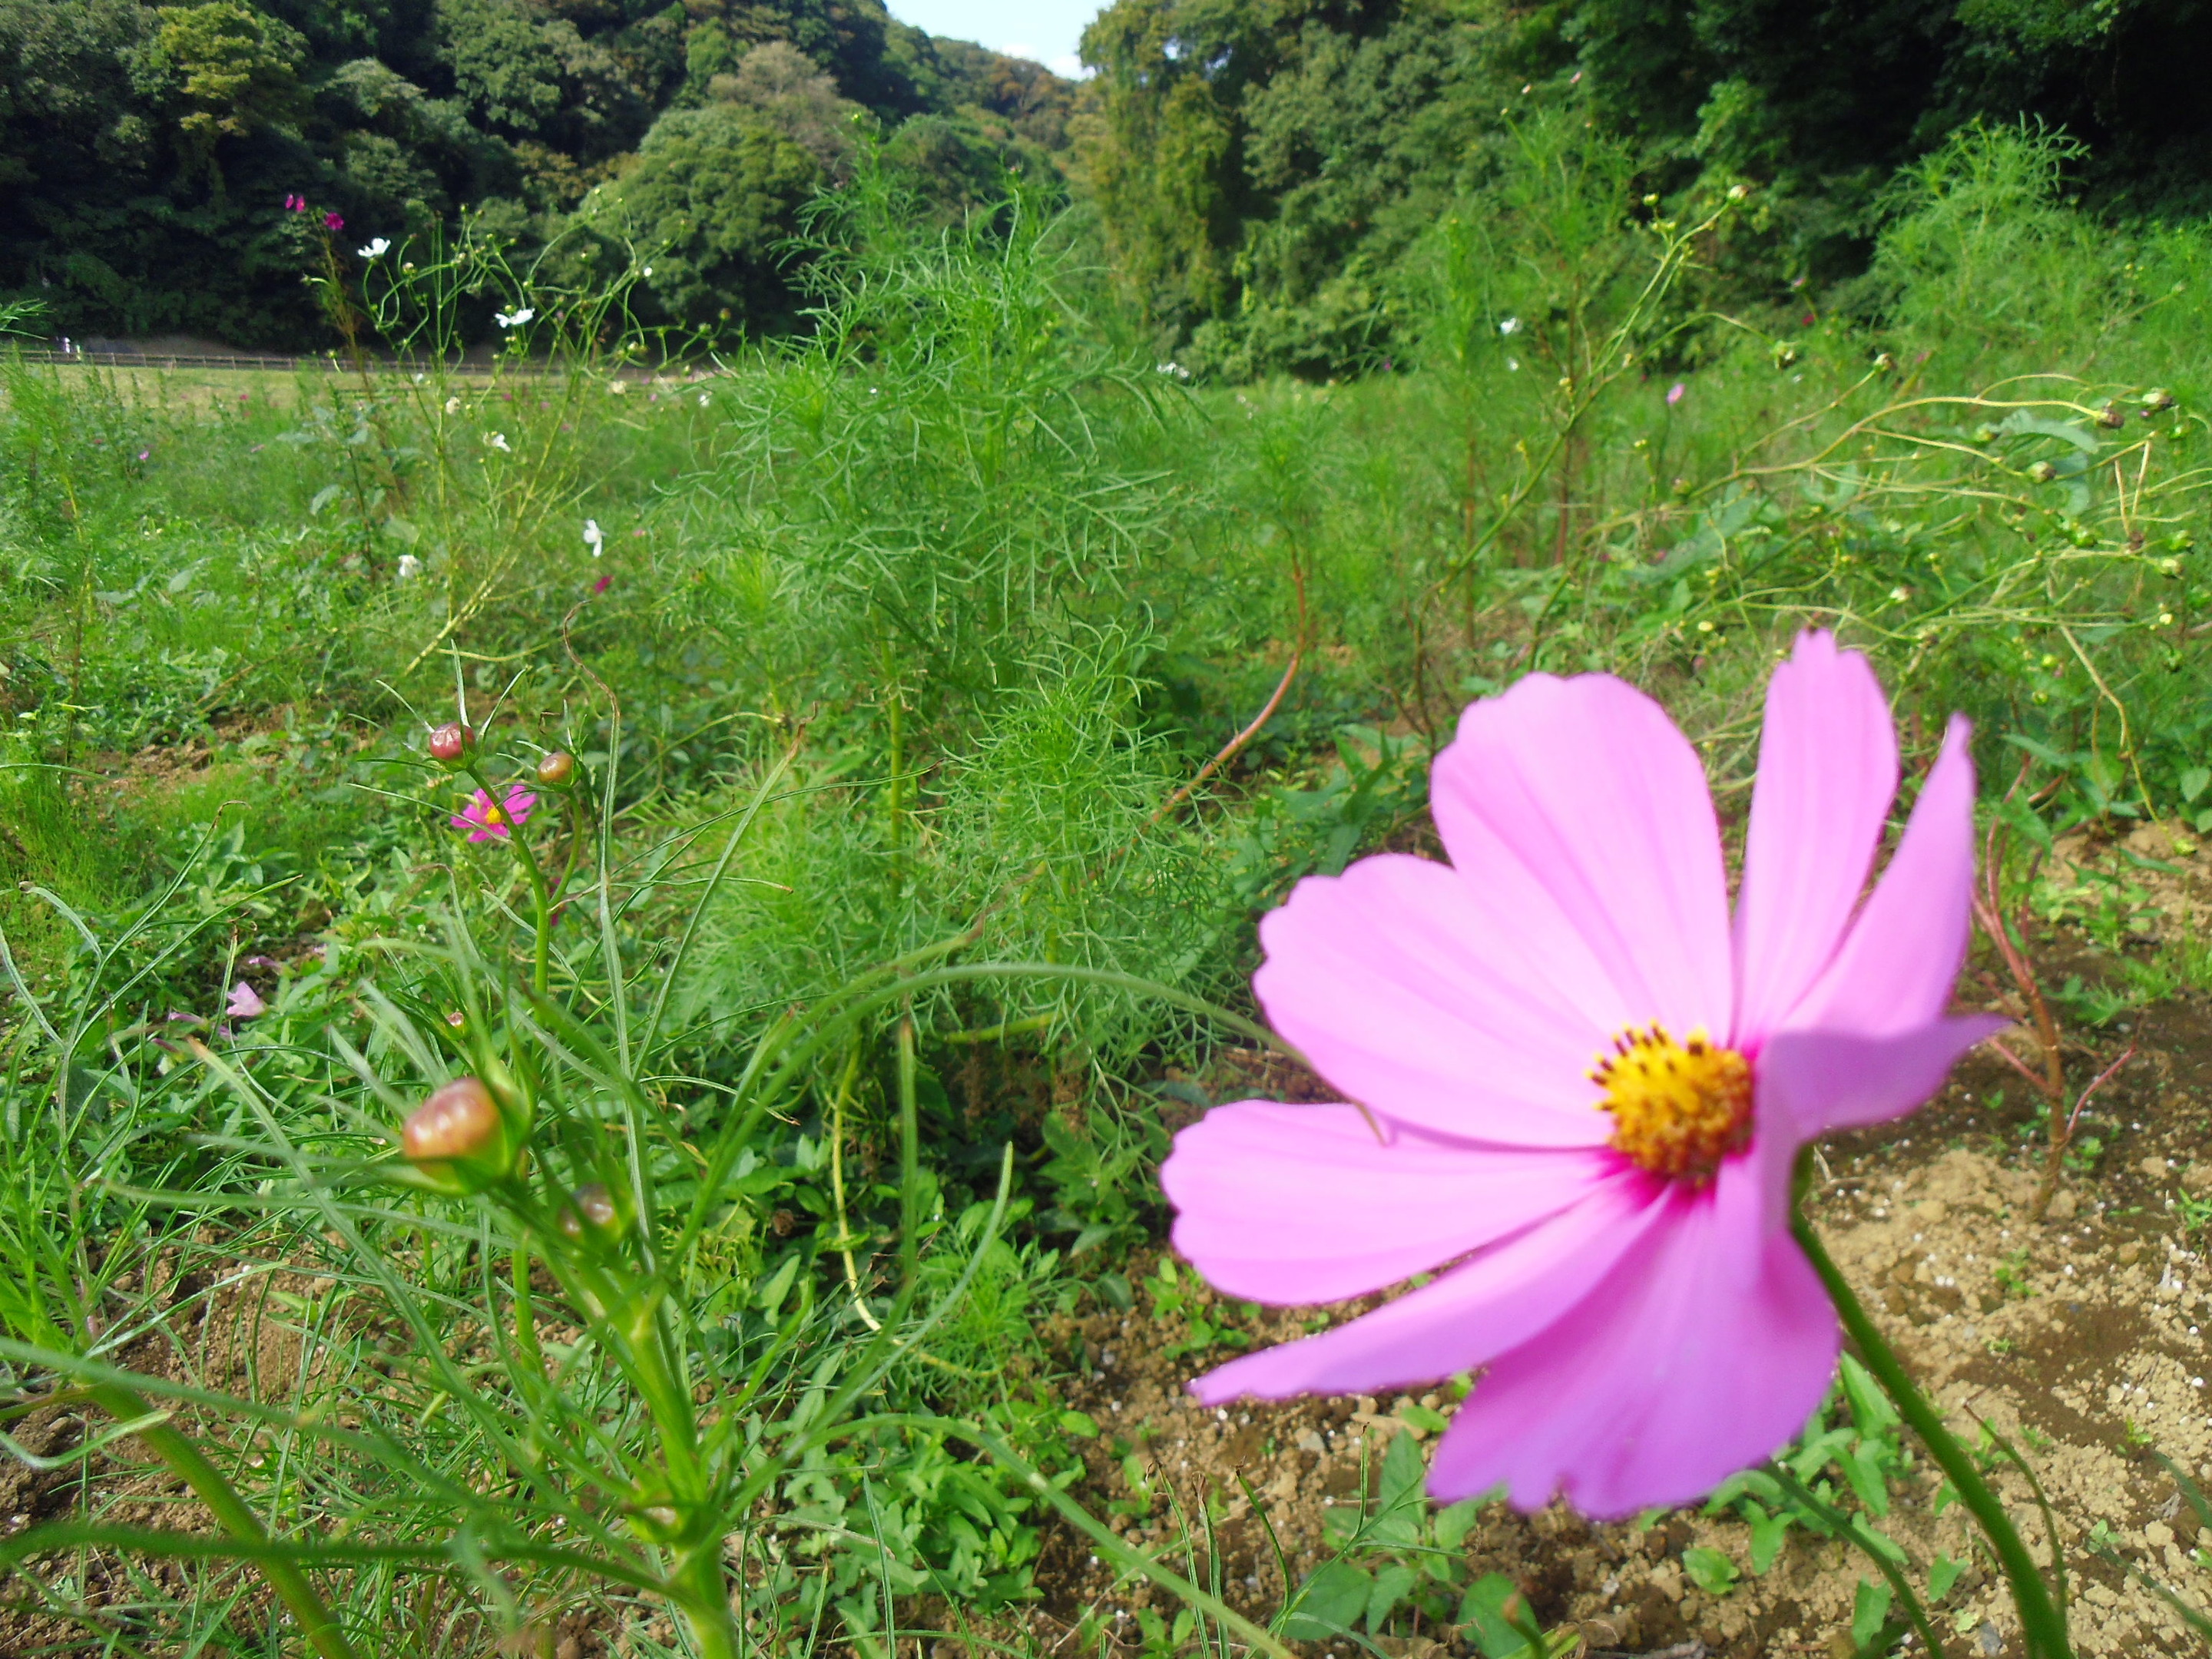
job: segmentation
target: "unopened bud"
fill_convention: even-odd
[[[2046,483],[2052,481],[2057,476],[2057,467],[2049,460],[2037,460],[2027,469],[2027,476],[2033,480],[2039,483]]]
[[[449,769],[458,769],[468,758],[475,744],[475,735],[471,727],[462,722],[448,722],[433,731],[428,741],[429,752],[434,758]]]
[[[513,1171],[516,1152],[505,1117],[489,1088],[475,1077],[463,1077],[442,1085],[408,1117],[402,1128],[402,1151],[406,1158],[435,1183],[455,1193],[477,1192]]]
[[[619,1212],[612,1194],[605,1185],[595,1182],[579,1187],[558,1218],[562,1231],[573,1241],[580,1243],[587,1234],[608,1235],[619,1221]]]
[[[536,769],[536,779],[543,787],[557,789],[568,787],[574,777],[576,765],[573,756],[564,750],[554,750],[542,757]]]
[[[2164,388],[2154,388],[2143,393],[2141,401],[2147,413],[2153,413],[2173,408],[2177,400],[2173,393]]]
[[[2118,429],[2124,426],[2126,415],[2117,402],[2108,403],[2097,418],[2097,423],[2108,429]]]

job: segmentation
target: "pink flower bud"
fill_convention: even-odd
[[[573,781],[575,767],[574,757],[566,751],[556,750],[549,752],[542,757],[536,769],[537,780],[540,784],[550,788],[565,788]]]
[[[460,1077],[441,1086],[408,1117],[402,1127],[402,1153],[420,1172],[447,1190],[458,1194],[477,1192],[507,1176],[514,1169],[517,1150],[502,1112],[489,1088],[476,1077]]]
[[[580,1243],[588,1233],[604,1237],[611,1234],[619,1223],[620,1213],[612,1194],[605,1185],[594,1182],[577,1188],[569,1205],[562,1211],[558,1220],[562,1231],[569,1239]]]
[[[471,727],[461,722],[449,722],[435,729],[428,739],[429,751],[433,757],[449,769],[456,769],[466,760],[474,747],[475,735]]]

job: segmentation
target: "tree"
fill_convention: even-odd
[[[671,111],[656,122],[623,174],[586,202],[584,216],[596,228],[622,231],[650,257],[649,293],[671,320],[719,334],[788,328],[795,319],[796,299],[786,270],[786,246],[799,230],[800,211],[823,178],[814,157],[752,111],[728,102]]]

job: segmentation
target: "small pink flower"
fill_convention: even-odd
[[[324,216],[323,222],[325,230],[336,232],[343,229],[344,222],[342,216],[335,211],[329,211]]]
[[[1469,708],[1432,769],[1432,814],[1450,863],[1389,854],[1303,883],[1260,927],[1265,957],[1254,988],[1273,1024],[1352,1104],[1229,1103],[1181,1133],[1162,1173],[1178,1250],[1225,1294],[1281,1306],[1340,1301],[1433,1273],[1435,1280],[1323,1334],[1235,1359],[1191,1385],[1200,1401],[1394,1392],[1469,1371],[1482,1375],[1437,1449],[1429,1487],[1442,1500],[1503,1486],[1526,1510],[1559,1493],[1606,1517],[1691,1501],[1786,1443],[1822,1397],[1839,1349],[1836,1313],[1788,1230],[1793,1159],[1808,1140],[1911,1111],[2001,1019],[1946,1017],[1968,936],[1975,790],[1965,720],[1954,718],[1881,880],[1862,901],[1899,775],[1891,714],[1867,659],[1811,631],[1772,678],[1733,921],[1721,839],[1698,752],[1651,699],[1613,677],[1534,675]]]
[[[1684,382],[1678,381],[1672,386],[1665,395],[1665,402],[1670,408],[1680,404],[1686,394],[1686,387]]]
[[[266,1004],[247,981],[241,980],[234,986],[228,994],[226,1006],[226,1014],[233,1018],[247,1019],[259,1016],[266,1011]]]
[[[483,789],[476,790],[471,804],[450,820],[453,828],[471,830],[468,839],[472,842],[508,838],[511,826],[525,826],[536,805],[536,796],[519,784],[508,785],[503,803],[495,805]]]
[[[288,193],[284,198],[284,206],[287,210],[295,212],[307,210],[307,204],[305,198],[295,193]]]
[[[150,449],[144,449],[138,453],[137,459],[142,463],[147,461],[150,459]]]
[[[603,593],[608,589],[611,582],[611,574],[601,575],[593,584],[591,590],[594,596]]]

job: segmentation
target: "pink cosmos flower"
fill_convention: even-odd
[[[1432,773],[1432,814],[1451,863],[1385,854],[1303,883],[1260,927],[1266,958],[1254,987],[1272,1022],[1352,1104],[1229,1103],[1181,1133],[1162,1172],[1179,1251],[1226,1294],[1279,1305],[1335,1302],[1432,1272],[1435,1280],[1327,1333],[1235,1359],[1191,1385],[1200,1401],[1389,1390],[1484,1370],[1436,1452],[1429,1490],[1449,1500],[1503,1486],[1525,1509],[1559,1493],[1606,1517],[1692,1500],[1786,1443],[1820,1401],[1839,1347],[1835,1311],[1787,1228],[1794,1154],[1819,1135],[1905,1114],[1936,1091],[1957,1057],[2002,1022],[1945,1015],[1967,941],[1974,784],[1965,720],[1954,718],[1887,872],[1861,902],[1899,778],[1890,711],[1865,658],[1808,632],[1771,683],[1740,890],[1731,922],[1721,841],[1698,753],[1654,701],[1614,678],[1533,676],[1468,709]]]
[[[246,1019],[258,1017],[265,1012],[266,1004],[248,981],[240,981],[231,988],[226,1004],[226,1014],[233,1018]]]
[[[450,820],[453,828],[471,830],[468,839],[472,842],[508,838],[511,826],[525,826],[536,805],[536,795],[519,784],[508,785],[502,804],[495,805],[487,793],[481,789],[475,791],[471,804]]]
[[[1686,383],[1678,381],[1672,386],[1665,395],[1665,402],[1670,408],[1679,404],[1686,394]]]
[[[325,229],[331,232],[336,232],[343,229],[344,222],[342,216],[335,211],[325,212],[323,221]]]

